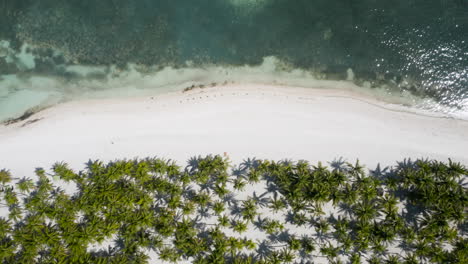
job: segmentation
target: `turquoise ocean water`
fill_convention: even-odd
[[[192,84],[232,81],[271,83],[279,81],[284,84],[314,87],[318,80],[347,81],[368,90],[400,98],[403,103],[468,119],[468,0],[359,0],[136,0],[132,1],[116,0],[41,0],[0,0],[0,120],[17,117],[30,109],[76,98],[130,96],[181,89]]]

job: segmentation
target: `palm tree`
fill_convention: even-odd
[[[353,210],[358,220],[364,222],[368,222],[373,219],[380,215],[380,214],[376,207],[373,203],[364,201],[359,202],[354,206]]]
[[[294,235],[291,235],[288,239],[288,241],[287,241],[289,249],[293,251],[297,251],[301,249],[301,240],[296,238]]]
[[[450,263],[466,263],[468,259],[466,253],[468,246],[468,238],[458,237],[456,241],[452,243],[453,249],[448,255],[448,259]]]
[[[337,187],[330,195],[330,197],[332,201],[333,206],[337,206],[340,202],[345,201],[346,197],[343,191],[342,190],[338,190],[338,188]]]
[[[213,204],[213,211],[214,211],[216,215],[220,215],[225,210],[225,206],[224,202],[220,201],[218,201]]]
[[[234,186],[233,186],[235,190],[242,191],[245,187],[246,183],[242,178],[241,178],[234,179],[234,183],[233,181]]]
[[[356,189],[351,184],[347,183],[345,183],[343,188],[342,191],[344,197],[343,202],[350,205],[354,205],[357,202],[358,198],[358,193]]]
[[[387,252],[387,248],[381,240],[380,242],[380,238],[375,238],[373,242],[374,243],[372,247],[372,249],[376,255],[380,255],[381,256],[386,254]]]
[[[349,252],[352,248],[354,244],[354,240],[351,235],[352,234],[347,233],[347,234],[339,238],[339,242],[341,243],[341,246],[344,252]]]
[[[234,221],[232,224],[232,229],[240,234],[246,232],[248,227],[248,226],[247,222],[245,222],[238,220],[240,221]]]
[[[275,192],[273,199],[270,199],[269,204],[269,208],[275,212],[275,213],[285,208],[286,208],[286,204],[284,200],[280,198],[279,200],[276,193]]]
[[[303,235],[301,239],[301,243],[302,249],[306,254],[311,254],[315,249],[315,247],[314,242],[312,238],[306,235]]]
[[[226,196],[229,192],[225,183],[221,184],[216,184],[214,188],[214,192],[218,195],[218,197],[222,198]]]
[[[268,219],[265,219],[262,227],[264,231],[268,234],[272,234],[277,233],[283,230],[284,229],[284,225],[279,221],[277,220],[273,220],[266,218]]]
[[[390,264],[399,264],[401,263],[400,259],[398,255],[389,255],[385,261],[385,263]]]
[[[361,255],[358,253],[353,253],[349,258],[351,264],[360,264],[361,262]]]
[[[158,254],[160,259],[174,263],[175,263],[178,261],[179,257],[179,255],[176,249],[168,247],[164,247],[160,249]]]
[[[378,256],[375,255],[371,256],[371,257],[367,259],[367,262],[370,264],[381,264],[382,262],[381,258]]]
[[[22,218],[23,211],[22,208],[18,205],[16,204],[9,207],[9,217],[8,215],[9,220],[12,220],[17,223],[18,222],[23,219]]]
[[[327,233],[328,232],[330,228],[330,224],[329,221],[326,220],[321,218],[320,220],[315,222],[315,226],[316,232],[323,235]]]
[[[182,211],[183,215],[189,215],[193,213],[195,211],[196,207],[195,203],[192,201],[186,201],[182,206]]]
[[[52,167],[52,169],[55,174],[54,176],[59,178],[67,182],[69,182],[74,179],[78,177],[77,176],[73,171],[74,170],[69,169],[68,164],[64,162],[58,162],[60,163],[55,163]]]
[[[253,249],[257,248],[257,244],[252,240],[245,238],[242,240],[244,248],[248,249],[249,250],[255,250]]]
[[[261,177],[260,171],[254,169],[250,169],[247,175],[247,181],[250,183],[258,183],[260,181],[260,177]]]
[[[383,212],[388,216],[386,217],[396,218],[396,217],[398,214],[398,207],[397,209],[398,202],[397,198],[395,196],[388,194],[386,194],[381,200],[381,205],[383,208]]]
[[[27,193],[31,191],[34,187],[34,183],[31,179],[23,178],[17,183],[17,186],[21,193]]]
[[[3,198],[6,203],[6,204],[8,207],[15,206],[19,201],[17,195],[12,186],[6,186],[8,187],[4,187],[3,191],[4,193]]]
[[[356,162],[354,165],[350,163],[347,163],[347,170],[350,175],[355,179],[359,179],[365,176],[365,172],[364,171],[365,167],[360,164],[358,159]]]
[[[420,262],[417,259],[416,255],[412,253],[408,253],[403,259],[404,259],[403,263],[406,264],[417,264]]]
[[[338,216],[338,218],[336,219],[334,224],[335,234],[338,237],[340,237],[348,233],[348,229],[350,228],[350,223],[348,219],[341,217],[343,216]]]
[[[428,243],[425,239],[421,239],[420,237],[420,239],[416,241],[415,245],[414,245],[416,250],[415,253],[419,258],[420,262],[422,262],[426,257],[430,255],[432,249],[430,247]]]
[[[223,227],[228,227],[230,226],[230,222],[228,217],[225,215],[223,215],[218,217],[218,224]]]
[[[201,192],[196,195],[195,196],[193,200],[200,206],[202,207],[206,207],[211,201],[211,200],[210,196],[208,192]]]
[[[357,180],[355,184],[357,187],[362,198],[361,199],[365,201],[370,201],[376,198],[378,194],[378,190],[377,187],[379,184],[378,180],[370,177],[361,177],[361,178]]]
[[[4,185],[5,184],[11,182],[12,178],[12,176],[9,170],[3,169],[1,170],[0,171],[0,184]]]
[[[355,244],[357,245],[358,249],[363,251],[368,249],[371,241],[372,233],[373,229],[373,225],[368,222],[358,221],[356,224],[356,235]]]
[[[280,259],[281,259],[283,263],[291,263],[293,262],[295,258],[295,254],[290,250],[286,248],[283,248],[280,253]]]
[[[228,240],[228,247],[231,255],[231,259],[233,259],[236,255],[237,252],[242,250],[244,246],[243,242],[241,240],[231,237]]]
[[[277,251],[271,251],[271,252],[267,257],[267,263],[272,264],[278,264],[283,263],[283,259],[281,255],[281,252]]]
[[[320,248],[320,252],[324,255],[330,260],[335,258],[337,257],[339,252],[339,248],[337,247],[333,247],[331,243],[329,241],[328,246],[323,246]]]
[[[306,224],[309,220],[309,219],[305,213],[300,212],[296,213],[289,211],[288,213],[288,217],[291,223],[292,223],[298,226],[302,226]]]
[[[0,217],[0,236],[2,237],[6,237],[6,235],[12,231],[12,227],[9,220],[4,219],[6,218]]]
[[[430,261],[434,263],[447,263],[449,259],[447,252],[442,249],[441,247],[437,246],[433,246],[433,250],[431,254]]]
[[[254,219],[257,214],[257,208],[255,200],[252,198],[248,198],[248,199],[242,202],[241,214],[244,220],[251,221],[255,220]]]

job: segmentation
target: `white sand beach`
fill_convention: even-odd
[[[182,164],[193,155],[220,154],[227,153],[233,162],[238,163],[247,158],[308,160],[314,163],[318,161],[328,162],[341,157],[351,162],[358,158],[371,169],[379,163],[383,166],[392,165],[406,158],[427,158],[444,160],[451,159],[468,164],[468,121],[416,114],[403,107],[383,103],[366,96],[344,90],[300,88],[260,85],[232,85],[201,88],[152,97],[72,101],[42,111],[23,121],[7,126],[0,126],[0,166],[9,169],[17,177],[32,176],[35,167],[49,168],[56,161],[67,161],[73,168],[82,169],[87,159],[100,159],[106,161],[114,159],[153,156],[176,160]]]
[[[215,154],[228,155],[233,164],[238,166],[246,158],[308,160],[313,164],[319,161],[327,162],[342,158],[354,162],[357,158],[371,170],[379,164],[383,167],[395,165],[404,159],[430,158],[445,161],[449,158],[468,165],[468,121],[459,120],[421,114],[405,107],[383,103],[368,96],[340,89],[319,89],[264,85],[232,85],[199,88],[162,95],[131,98],[88,100],[71,101],[43,110],[20,122],[0,127],[0,166],[9,169],[16,178],[33,177],[35,167],[42,167],[48,170],[56,161],[66,161],[73,169],[82,170],[89,159],[109,160],[149,156],[176,160],[182,166],[193,156]],[[258,195],[267,200],[273,197],[262,181],[256,184],[249,184],[244,191],[236,192],[234,201],[242,201]],[[254,226],[250,224],[245,234],[238,234],[227,228],[223,229],[230,236],[251,239],[257,243],[271,243],[276,246],[267,235]],[[307,226],[300,227],[285,222],[286,230],[295,236],[317,235],[316,230]],[[283,222],[287,215],[284,211],[273,213],[268,209],[261,209],[258,214]],[[330,202],[323,205],[324,217],[329,217],[333,214],[340,215]],[[144,249],[151,263],[164,263],[155,251]],[[113,244],[110,239],[90,246],[89,250],[106,249]],[[327,258],[318,251],[312,255],[315,263],[328,263]],[[69,192],[75,192],[73,185],[68,185],[55,178],[53,182]],[[387,246],[390,253],[402,254],[393,243]],[[206,224],[216,223],[216,216],[210,216],[202,221]],[[6,208],[1,208],[0,215],[7,215]],[[192,263],[190,258],[178,263]],[[227,189],[234,192],[232,184]]]

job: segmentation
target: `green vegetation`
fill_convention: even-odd
[[[367,172],[359,163],[332,162],[328,168],[320,164],[313,166],[306,162],[248,160],[237,167],[231,167],[228,160],[219,156],[190,159],[185,169],[162,159],[120,160],[106,164],[100,161],[89,161],[85,170],[77,172],[69,168],[66,163],[56,163],[49,172],[37,168],[35,179],[15,179],[8,170],[0,170],[0,193],[3,215],[0,219],[0,260],[4,263],[148,263],[152,254],[164,261],[173,262],[184,261],[194,263],[287,263],[323,260],[333,263],[468,263],[467,215],[468,195],[466,184],[468,170],[458,163],[422,160],[401,162],[395,167]]]

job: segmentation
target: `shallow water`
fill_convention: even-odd
[[[134,1],[112,0],[73,0],[65,1],[1,0],[0,5],[0,121],[17,116],[31,108],[77,98],[121,96],[130,96],[182,89],[193,84],[206,84],[239,81],[243,82],[280,83],[290,85],[330,87],[336,84],[325,85],[321,80],[344,80],[389,98],[400,98],[399,102],[446,113],[458,117],[468,117],[468,1],[462,0],[407,1],[297,0],[144,0]]]

